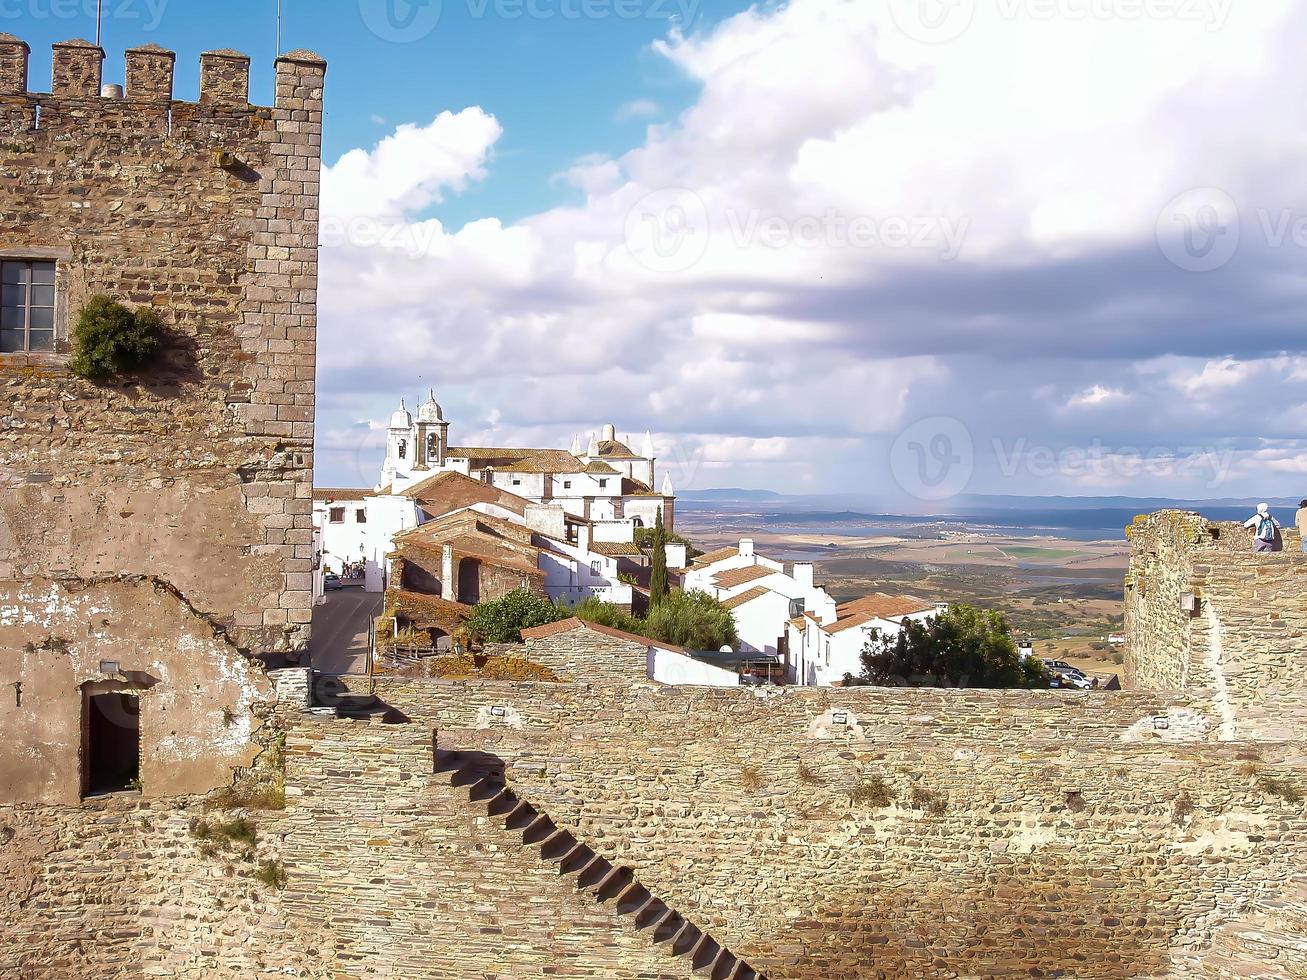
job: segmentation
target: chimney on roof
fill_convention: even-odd
[[[755,555],[754,548],[754,541],[750,538],[744,538],[739,541],[738,551],[741,557],[752,559]]]
[[[806,590],[810,590],[814,587],[815,579],[815,570],[812,562],[798,562],[794,564],[793,573],[793,578],[800,587]]]
[[[587,450],[586,456],[591,459],[599,457],[599,450],[598,441],[593,431],[590,435],[589,444]]]
[[[616,435],[615,426],[611,423],[603,425],[601,436],[602,440],[611,442],[616,440]]]
[[[574,434],[571,442],[570,453],[574,456],[581,456],[581,451],[580,438],[579,434]]]

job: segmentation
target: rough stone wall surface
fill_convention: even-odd
[[[56,261],[56,352],[0,356],[0,379],[8,409],[0,425],[0,587],[42,580],[76,592],[87,583],[148,578],[175,592],[193,627],[139,616],[131,625],[142,653],[162,637],[217,630],[248,656],[299,655],[306,649],[311,618],[313,553],[311,515],[319,171],[325,63],[300,52],[277,60],[275,107],[250,106],[242,96],[241,57],[207,57],[205,77],[215,96],[205,103],[170,101],[172,55],[156,48],[133,51],[128,59],[140,99],[99,98],[100,49],[79,42],[55,48],[55,96],[26,92],[0,96],[0,257]],[[166,343],[156,361],[137,372],[93,384],[67,372],[70,330],[87,298],[99,294],[157,310],[165,323]],[[49,677],[68,675],[57,651],[42,650],[44,609],[13,590],[12,644],[0,645],[0,683],[47,689]],[[78,731],[53,727],[75,717],[83,690],[68,686],[39,736],[52,746],[76,744]],[[101,631],[89,622],[60,625],[76,643],[81,666],[97,663]],[[78,757],[63,753],[52,781],[29,799],[64,799]],[[27,48],[0,35],[0,59],[12,77]],[[219,742],[210,754],[215,761],[228,757]]]
[[[467,803],[467,790],[432,775],[435,748],[476,752],[501,761],[512,789],[609,861],[630,867],[650,890],[771,977],[810,980],[982,976],[1162,977],[1292,976],[1302,957],[1301,867],[1307,866],[1307,816],[1285,787],[1304,786],[1303,743],[1215,742],[1204,694],[673,689],[651,685],[452,683],[377,678],[376,693],[400,712],[366,722],[302,713],[303,684],[289,670],[274,677],[289,701],[274,717],[286,730],[286,810],[256,814],[262,859],[284,860],[288,886],[279,898],[249,879],[255,862],[220,853],[212,866],[186,828],[202,809],[115,800],[70,807],[0,808],[0,868],[11,888],[0,901],[0,974],[15,963],[38,977],[245,977],[253,975],[420,978],[679,977],[685,969],[572,888],[534,849],[498,832]]]
[[[1276,901],[1307,857],[1307,824],[1302,807],[1266,784],[1302,786],[1301,751],[1274,743],[1227,745],[1212,742],[1205,702],[1149,694],[1089,695],[874,691],[723,692],[666,688],[382,681],[377,691],[448,749],[488,752],[503,759],[514,789],[612,861],[632,867],[647,885],[771,977],[815,978],[1042,975],[1101,977],[1166,976],[1205,960],[1216,927],[1236,920],[1257,901]]]
[[[524,658],[554,671],[558,676],[571,680],[626,683],[644,680],[648,673],[647,658],[649,645],[612,637],[583,628],[579,628],[567,632],[526,640]]]
[[[1235,524],[1212,523],[1195,514],[1164,512],[1139,521],[1131,528],[1132,560],[1126,583],[1127,686],[1176,690],[1201,687],[1210,691],[1222,738],[1296,739],[1307,713],[1307,563],[1296,531],[1286,531],[1284,552],[1254,555],[1249,531]],[[1181,608],[1183,595],[1194,595],[1198,605],[1192,613]]]
[[[287,742],[289,800],[285,821],[286,915],[298,921],[320,922],[333,933],[333,965],[340,976],[443,980],[534,977],[663,980],[689,980],[690,970],[612,914],[612,909],[577,893],[538,852],[469,808],[467,790],[432,777],[432,733],[416,725],[390,726],[329,722],[298,727]]]
[[[311,923],[287,917],[280,892],[253,878],[260,862],[280,860],[280,839],[262,815],[253,817],[257,839],[252,860],[215,844],[210,855],[192,829],[196,821],[228,819],[205,810],[195,800],[143,801],[121,798],[104,798],[78,806],[0,806],[0,963],[0,975],[9,980],[117,980],[121,978],[164,977],[191,980],[264,977],[337,978],[323,963],[329,939]]]
[[[37,579],[20,584],[0,582],[0,727],[0,800],[75,804],[82,795],[82,692],[130,692],[140,701],[140,780],[146,796],[189,795],[231,783],[233,770],[248,767],[256,751],[251,741],[260,724],[256,712],[274,699],[273,686],[259,664],[250,660],[156,579],[69,583]],[[144,675],[137,683],[101,674],[101,661],[118,663],[121,671]],[[140,624],[149,623],[153,632],[143,635]]]

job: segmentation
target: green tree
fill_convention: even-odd
[[[860,678],[846,677],[851,682],[882,686],[910,685],[942,687],[999,688],[1046,688],[1050,681],[1041,662],[1020,657],[1007,620],[1001,613],[960,605],[925,622],[907,621],[896,635],[887,635],[874,630],[862,653],[862,672]]]
[[[669,588],[666,555],[666,549],[668,540],[661,509],[657,513],[652,545],[652,564],[650,580],[650,597],[649,602],[651,609],[656,608],[667,597]]]
[[[704,552],[682,535],[677,533],[665,530],[667,542],[673,544],[679,544],[685,546],[688,561],[701,556]],[[652,548],[656,528],[644,527],[636,527],[634,531],[634,543],[641,548]]]
[[[734,646],[739,639],[733,615],[716,599],[704,592],[697,590],[686,592],[672,589],[656,607],[651,608],[643,634],[653,639],[694,650],[717,650],[724,646]]]
[[[499,598],[476,604],[466,623],[468,634],[482,642],[505,643],[522,641],[521,630],[559,621],[572,615],[570,611],[556,606],[546,597],[519,588]]]
[[[134,311],[107,296],[97,295],[88,300],[82,309],[73,332],[73,354],[68,363],[69,370],[79,376],[90,379],[100,379],[120,374],[138,367],[150,360],[158,352],[162,339],[162,322],[157,312],[149,308],[139,308]]]

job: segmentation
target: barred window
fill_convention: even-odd
[[[0,263],[0,353],[19,353],[48,352],[54,350],[55,282],[55,263],[50,261],[6,260]]]

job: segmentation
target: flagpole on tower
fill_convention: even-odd
[[[103,0],[97,0],[96,27],[96,47],[101,46],[102,38],[102,24]]]
[[[277,0],[276,23],[276,50],[275,55],[279,58],[282,52],[282,0]]]

